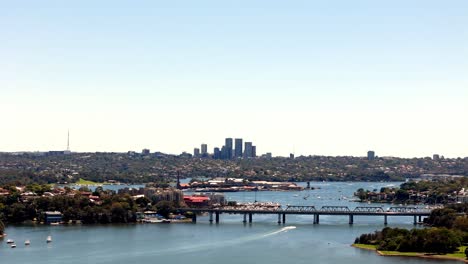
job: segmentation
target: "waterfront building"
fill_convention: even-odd
[[[244,158],[249,158],[253,157],[252,152],[252,142],[245,142],[244,147]]]
[[[44,219],[46,224],[56,223],[60,223],[62,220],[62,216],[61,212],[55,211],[46,211],[44,214]]]
[[[367,155],[367,159],[370,160],[370,161],[375,159],[375,152],[373,151],[368,151]]]
[[[241,138],[236,138],[235,141],[235,155],[233,155],[237,158],[241,158],[243,154],[243,139]]]

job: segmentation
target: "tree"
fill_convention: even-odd
[[[3,236],[5,228],[4,224],[0,219],[0,237]]]

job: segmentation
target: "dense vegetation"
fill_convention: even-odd
[[[111,180],[128,183],[167,182],[175,179],[177,175],[194,178],[203,177],[232,177],[253,180],[294,181],[394,181],[406,178],[417,177],[424,173],[468,175],[468,159],[446,159],[434,160],[430,158],[415,158],[411,159],[393,158],[379,158],[370,161],[361,157],[353,157],[301,156],[294,159],[277,157],[269,159],[263,158],[236,160],[216,160],[209,158],[193,158],[185,156],[166,155],[161,153],[146,155],[131,153],[73,153],[69,155],[53,155],[28,153],[17,155],[6,153],[0,153],[0,184],[11,182],[18,182],[24,184],[35,182],[40,183],[77,182],[80,178],[96,182],[103,182]]]
[[[468,189],[468,177],[461,177],[444,180],[434,181],[411,181],[401,184],[399,188],[389,187],[382,187],[379,192],[376,190],[365,190],[361,188],[356,191],[356,195],[362,201],[389,202],[407,204],[423,203],[426,204],[444,204],[456,202],[456,198],[458,194],[465,195],[465,189]]]
[[[44,212],[49,211],[59,211],[63,213],[63,221],[78,220],[85,224],[90,224],[99,223],[103,224],[110,223],[128,223],[136,221],[136,213],[139,211],[151,210],[156,211],[162,215],[167,217],[169,213],[174,212],[179,205],[173,202],[161,201],[153,201],[145,197],[139,198],[135,200],[128,194],[118,194],[98,187],[92,195],[99,196],[99,202],[94,202],[79,193],[69,195],[73,190],[67,189],[69,194],[46,197],[43,196],[32,199],[26,199],[19,194],[14,187],[5,187],[12,193],[7,196],[0,196],[0,219],[8,223],[19,223],[30,220],[44,221]],[[47,190],[48,186],[41,186],[42,190]],[[81,191],[88,191],[85,188]]]
[[[431,228],[421,229],[414,229],[410,230],[397,228],[391,228],[387,227],[380,231],[368,234],[363,234],[355,240],[355,244],[364,244],[377,245],[377,250],[407,252],[444,253],[450,253],[455,251],[463,244],[468,244],[468,217],[456,214],[468,211],[468,204],[456,204],[452,205],[448,205],[447,208],[433,210],[428,219],[425,219],[425,223],[431,226]]]
[[[0,237],[3,236],[5,228],[4,224],[2,220],[0,220]]]

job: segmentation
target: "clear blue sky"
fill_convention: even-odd
[[[171,153],[190,152],[201,143],[207,143],[211,152],[213,147],[222,145],[225,137],[241,137],[255,143],[259,153],[271,152],[275,155],[286,155],[293,151],[298,155],[364,155],[371,149],[381,156],[429,156],[436,153],[450,157],[468,157],[468,1],[395,0],[391,1],[360,0],[304,1],[73,1],[0,1],[0,151],[51,150],[65,149],[67,129],[71,132],[71,148],[75,151],[120,151],[149,149]]]

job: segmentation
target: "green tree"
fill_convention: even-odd
[[[5,227],[4,223],[0,220],[0,236],[3,236],[5,228]]]

